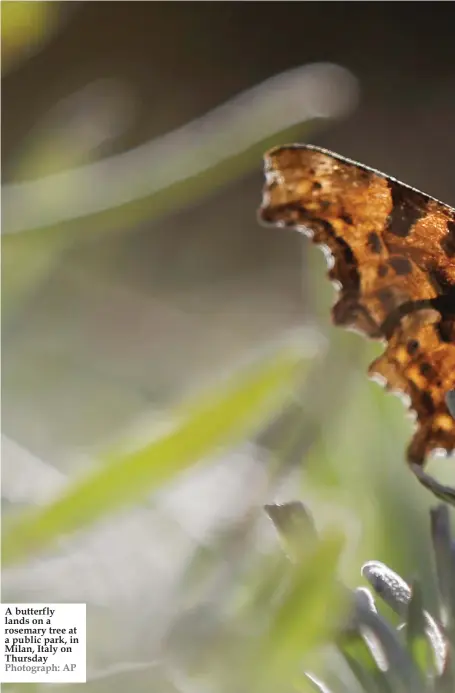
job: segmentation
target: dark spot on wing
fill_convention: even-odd
[[[455,286],[450,286],[450,282],[444,282],[444,292],[430,301],[431,307],[439,311],[441,316],[441,320],[433,326],[435,330],[438,338],[442,341],[450,344],[455,343]]]
[[[387,231],[398,237],[407,237],[411,231],[413,226],[425,213],[425,205],[421,194],[408,188],[397,182],[388,180],[388,184],[391,191],[393,207],[386,222],[386,227]]]
[[[450,257],[455,257],[455,221],[447,221],[447,234],[441,242],[441,246],[444,252]]]
[[[340,218],[347,224],[350,225],[354,224],[353,223],[352,217],[349,214],[345,213],[346,214],[342,214]]]
[[[424,362],[419,365],[419,370],[422,376],[430,376],[433,372],[433,367],[428,362]]]
[[[336,248],[335,265],[332,269],[329,274],[331,278],[341,280],[337,274],[337,270],[340,265],[340,258],[345,270],[343,280],[344,288],[356,293],[360,290],[360,277],[358,271],[358,263],[351,247],[341,236],[337,235],[331,223],[326,220],[317,219],[313,221],[313,228],[322,229],[326,235],[332,238],[336,241]],[[314,241],[318,242],[317,237]]]
[[[412,267],[411,263],[407,258],[403,257],[390,257],[390,263],[397,275],[406,275],[412,273]]]
[[[385,264],[380,264],[378,268],[378,273],[379,277],[383,278],[384,277],[388,274],[389,269],[387,265]]]
[[[291,202],[272,206],[265,206],[260,208],[260,216],[261,220],[267,223],[278,223],[287,226],[295,226],[304,225],[307,220],[311,218],[304,206],[298,202]]]
[[[394,307],[394,294],[389,288],[380,289],[377,293],[378,298],[382,304],[386,313],[390,313]]]
[[[453,343],[455,338],[455,324],[453,319],[441,319],[441,321],[435,325],[436,332],[440,340],[447,343]]]
[[[336,325],[356,325],[356,327],[372,338],[377,338],[383,336],[380,328],[373,319],[367,309],[362,305],[358,303],[358,298],[355,293],[353,296],[345,295],[336,303],[332,310],[332,314],[333,320]]]
[[[408,341],[406,346],[408,354],[411,356],[415,354],[419,349],[420,345],[418,341],[413,339]]]
[[[428,414],[430,414],[434,413],[434,405],[433,400],[429,392],[423,390],[420,394],[421,399],[421,403],[425,408],[426,409]]]
[[[368,234],[367,241],[368,245],[372,253],[380,254],[382,249],[382,244],[380,238],[376,232],[371,232]]]

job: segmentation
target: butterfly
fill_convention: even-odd
[[[455,209],[389,176],[321,148],[309,145],[292,145],[273,148],[264,157],[265,183],[259,217],[264,223],[299,230],[324,248],[329,259],[329,277],[340,292],[332,311],[334,323],[353,329],[370,338],[383,341],[386,350],[369,366],[369,374],[383,381],[387,389],[406,395],[416,416],[416,430],[407,450],[407,461],[419,480],[441,498],[455,503],[455,491],[439,483],[423,471],[425,462],[434,450],[442,450],[449,454],[455,449],[454,391],[455,387]]]

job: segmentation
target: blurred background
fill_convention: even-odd
[[[229,678],[241,647],[268,612],[272,587],[263,582],[278,569],[279,542],[262,505],[299,499],[308,506],[318,527],[341,527],[345,543],[337,571],[347,585],[357,585],[361,563],[370,557],[385,561],[404,576],[420,572],[431,602],[433,571],[428,560],[428,508],[433,501],[406,469],[403,453],[413,427],[401,402],[369,381],[364,372],[381,347],[330,326],[330,307],[334,299],[322,253],[295,232],[260,227],[256,219],[262,188],[262,154],[268,147],[292,141],[313,142],[383,171],[454,206],[455,59],[452,3],[342,3],[2,2],[2,494],[5,525],[50,504],[75,483],[98,472],[105,451],[146,449],[180,419],[180,407],[209,390],[216,399],[227,378],[247,385],[256,359],[283,342],[298,342],[305,373],[272,410],[244,430],[172,468],[161,483],[157,474],[126,504],[98,495],[98,516],[88,523],[81,491],[71,533],[56,521],[47,534],[58,543],[33,547],[2,572],[3,601],[83,601],[89,604],[88,689],[151,690],[244,690]],[[308,647],[310,667],[334,674],[334,658]],[[429,470],[454,485],[453,461],[434,460]]]

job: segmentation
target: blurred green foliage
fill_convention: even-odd
[[[139,450],[125,454],[111,453],[106,459],[104,464],[85,479],[74,483],[65,494],[43,510],[33,510],[3,534],[2,549],[3,565],[23,557],[29,552],[44,548],[58,537],[81,528],[125,506],[136,503],[181,472],[217,451],[219,447],[247,435],[256,426],[288,396],[293,384],[298,378],[298,368],[301,358],[296,349],[292,352],[288,350],[249,370],[245,369],[236,382],[210,396],[205,395],[201,403],[192,402],[181,423],[172,426],[170,431]],[[182,418],[175,412],[170,420]]]
[[[303,675],[305,669],[325,672],[331,659],[321,646],[331,643],[349,604],[341,580],[351,587],[357,584],[361,562],[375,557],[406,577],[418,574],[423,595],[432,605],[437,601],[426,516],[432,499],[414,480],[403,462],[403,452],[409,433],[401,404],[365,379],[366,366],[380,348],[329,326],[328,309],[332,295],[323,258],[312,248],[305,266],[306,298],[331,344],[325,355],[305,363],[305,379],[300,379],[301,356],[287,349],[243,369],[228,383],[169,414],[173,427],[164,434],[154,435],[140,450],[108,453],[86,477],[73,481],[64,494],[45,507],[12,514],[4,522],[2,548],[4,567],[25,562],[40,552],[52,550],[57,542],[72,533],[86,530],[124,508],[132,506],[203,461],[208,463],[219,450],[270,428],[281,417],[281,426],[268,439],[267,450],[273,452],[268,491],[273,498],[275,482],[289,471],[297,471],[292,494],[314,507],[325,525],[317,540],[300,514],[285,518],[284,542],[289,561],[277,545],[263,554],[256,550],[254,533],[262,503],[237,526],[228,528],[207,551],[196,552],[190,569],[201,579],[215,573],[224,555],[236,547],[233,576],[214,615],[202,614],[207,631],[198,638],[191,613],[184,644],[176,631],[169,640],[169,651],[188,676],[203,688],[222,692],[315,690],[315,685]],[[179,170],[180,181],[124,206],[49,227],[12,234],[3,239],[3,307],[7,317],[20,318],[21,309],[80,233],[110,232],[119,227],[131,228],[139,220],[149,220],[206,196],[216,188],[259,166],[261,154],[269,145],[314,133],[315,121],[271,135],[198,175],[185,177]],[[2,2],[2,50],[6,64],[53,28],[56,3]],[[345,643],[344,656],[358,680],[348,693],[359,690],[396,692],[380,673],[365,642]],[[49,150],[53,142],[39,137],[33,148],[35,172],[80,164],[80,152],[70,147]],[[427,643],[422,635],[420,593],[416,591],[407,634],[409,651],[422,670],[426,667]],[[159,668],[153,673],[167,683],[159,690],[179,690]],[[177,169],[185,165],[181,152],[172,164]],[[101,690],[102,683],[93,682],[85,687]],[[297,380],[299,385],[298,407],[294,400]],[[155,678],[150,678],[150,688],[157,691]],[[187,615],[182,608],[180,628]],[[64,196],[67,191],[51,191]]]
[[[45,2],[4,0],[1,4],[2,73],[7,72],[17,62],[32,50],[36,49],[56,27],[60,2]]]

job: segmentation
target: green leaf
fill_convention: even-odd
[[[135,503],[195,463],[218,451],[220,447],[245,437],[277,411],[290,393],[297,378],[302,359],[295,346],[282,348],[271,357],[264,358],[253,367],[246,367],[225,385],[186,408],[184,419],[169,432],[138,450],[124,455],[113,453],[106,456],[104,464],[83,479],[74,483],[62,496],[46,508],[30,511],[4,532],[2,545],[4,565],[25,557],[29,552],[43,549],[60,537],[90,524],[108,514]]]
[[[286,690],[288,685],[299,675],[303,655],[314,647],[319,646],[330,638],[341,618],[343,592],[338,588],[335,577],[344,539],[337,533],[333,531],[325,533],[307,555],[306,560],[293,566],[285,595],[276,611],[272,616],[269,629],[259,643],[256,655],[256,662],[251,669],[257,679],[255,689],[262,691]]]
[[[286,553],[291,560],[298,561],[305,557],[309,547],[313,546],[316,539],[316,532],[311,519],[304,505],[298,501],[292,502],[280,505],[273,504],[265,506],[265,510],[273,522],[276,528]]]

